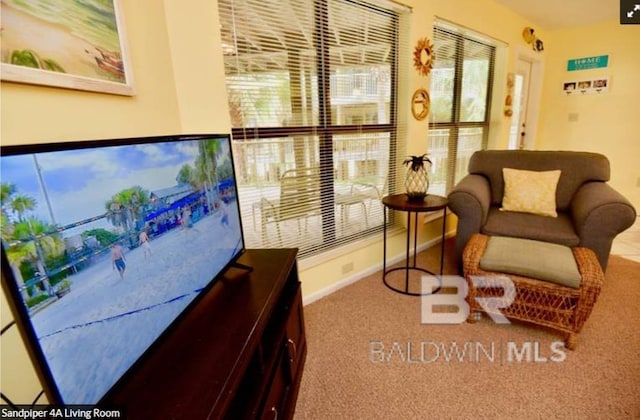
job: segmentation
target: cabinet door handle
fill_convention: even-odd
[[[275,406],[271,408],[271,410],[274,414],[274,420],[277,420],[278,418],[278,412]]]
[[[287,341],[291,346],[293,350],[293,354],[292,356],[290,352],[290,361],[292,362],[296,359],[297,355],[297,348],[295,343],[292,339],[288,339]]]

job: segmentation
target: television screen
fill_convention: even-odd
[[[94,404],[99,402],[194,301],[206,289],[240,256],[244,249],[230,139],[228,135],[183,135],[158,137],[2,147],[0,157],[2,192],[2,259],[3,283],[51,402],[71,404]]]

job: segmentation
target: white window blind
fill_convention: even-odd
[[[488,38],[472,31],[441,20],[435,20],[433,42],[436,57],[431,77],[431,105],[429,139],[429,150],[434,166],[430,189],[435,193],[444,195],[467,174],[468,162],[474,151],[486,148],[488,138],[495,53],[496,48]]]
[[[381,197],[393,190],[399,130],[396,113],[399,13],[366,2],[346,0],[303,0],[288,2],[276,0],[218,0],[227,89],[232,125],[233,149],[247,247],[298,247],[303,257],[380,231],[383,220]]]

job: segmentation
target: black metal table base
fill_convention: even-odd
[[[446,205],[443,209],[444,213],[443,215],[441,241],[440,270],[439,275],[432,271],[417,265],[417,221],[418,211],[407,211],[406,257],[404,266],[387,269],[387,208],[385,205],[384,209],[383,242],[383,282],[385,286],[394,291],[403,294],[413,296],[422,296],[437,293],[442,288],[440,286],[428,293],[422,292],[414,292],[410,291],[409,279],[411,271],[418,271],[436,277],[441,285],[444,266],[444,262],[446,227],[446,218],[447,210]],[[387,280],[387,276],[391,273],[397,271],[405,271],[405,284],[403,289],[394,286]],[[412,213],[414,217],[413,260],[412,265],[410,259],[411,219]]]

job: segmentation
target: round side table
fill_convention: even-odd
[[[438,275],[434,272],[422,267],[418,267],[416,260],[417,256],[417,221],[418,213],[431,212],[440,210],[444,211],[441,241],[440,269],[439,274],[442,278],[444,265],[444,248],[446,228],[446,218],[448,201],[446,197],[428,194],[423,200],[409,200],[406,194],[396,194],[383,197],[382,202],[384,206],[383,251],[383,282],[389,289],[406,295],[419,296],[423,295],[423,293],[409,291],[409,274],[411,270],[420,271],[434,276]],[[406,258],[404,266],[387,269],[387,209],[399,211],[407,212],[406,254]],[[395,271],[405,271],[405,288],[401,289],[390,284],[387,280],[387,275]],[[413,263],[410,262],[410,254],[411,224],[412,214],[414,219],[413,226]],[[440,288],[433,291],[435,294]]]

